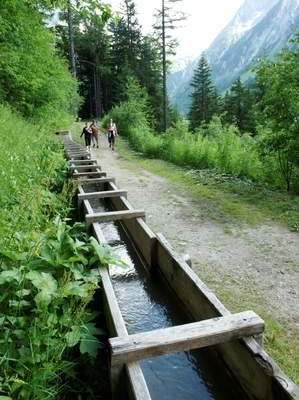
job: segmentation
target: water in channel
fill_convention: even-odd
[[[101,223],[100,225],[107,242],[129,267],[125,268],[110,266],[110,276],[122,315],[130,334],[178,325],[191,322],[186,316],[181,305],[176,299],[170,289],[164,283],[160,276],[152,276],[147,272],[135,251],[118,223]],[[152,400],[242,400],[248,398],[236,388],[236,384],[226,371],[224,366],[214,351],[207,349],[202,349],[194,351],[174,353],[139,361],[151,395]],[[101,212],[108,209],[97,202],[91,202],[94,212]]]

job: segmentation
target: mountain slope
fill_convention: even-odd
[[[271,57],[283,48],[299,26],[299,0],[247,0],[239,10],[233,19],[221,33],[217,37],[207,50],[206,54],[212,69],[212,76],[215,84],[219,91],[223,91],[227,89],[237,77],[245,73],[258,57]],[[188,65],[188,68],[175,74],[169,76],[169,94],[172,104],[175,104],[182,112],[187,112],[190,101],[190,82],[199,59],[195,59],[193,63]]]

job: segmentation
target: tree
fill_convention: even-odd
[[[44,25],[41,14],[34,6],[30,7],[27,1],[23,0],[15,1],[11,0],[7,2],[0,2],[0,9],[1,20],[0,35],[1,50],[0,67],[0,100],[11,105],[23,115],[29,117],[41,116],[46,112],[51,113],[70,112],[75,114],[79,99],[76,93],[77,84],[68,71],[66,60],[59,56],[54,46],[55,40],[54,35]]]
[[[299,33],[291,46],[285,50],[273,61],[262,60],[256,72],[257,81],[257,85],[260,90],[261,98],[258,104],[258,111],[260,124],[264,127],[263,132],[259,138],[259,143],[262,154],[271,154],[277,156],[279,163],[282,175],[286,183],[286,187],[289,192],[293,177],[294,170],[299,167],[299,92]]]
[[[157,17],[157,22],[154,27],[158,33],[158,39],[160,43],[161,48],[162,64],[162,72],[163,94],[163,129],[165,132],[169,125],[168,105],[167,96],[167,70],[169,62],[168,57],[170,55],[175,55],[175,49],[177,46],[177,41],[170,36],[169,31],[174,29],[177,27],[177,23],[183,21],[186,17],[184,13],[180,12],[181,13],[175,12],[171,6],[175,3],[182,1],[183,0],[162,0],[161,8],[158,12]]]
[[[109,28],[112,35],[111,57],[110,62],[112,69],[112,105],[116,104],[123,100],[125,93],[126,87],[125,83],[129,75],[134,75],[136,78],[138,67],[138,61],[140,57],[140,50],[142,34],[141,33],[141,28],[136,17],[135,3],[130,0],[124,0],[122,7],[122,15],[120,19],[112,20]]]
[[[142,38],[140,50],[140,58],[138,62],[138,68],[136,72],[140,85],[146,89],[148,94],[151,107],[153,111],[154,123],[154,127],[159,131],[163,130],[162,119],[163,114],[162,112],[161,105],[163,100],[162,85],[161,63],[159,56],[159,49],[156,41],[154,37],[149,35]]]
[[[252,110],[253,106],[253,97],[250,92],[249,89],[242,84],[240,76],[232,85],[229,91],[226,92],[223,101],[224,121],[228,123],[235,123],[241,132],[255,132],[255,123]]]
[[[200,58],[197,69],[195,70],[191,85],[193,88],[191,95],[191,104],[188,116],[190,123],[190,129],[193,130],[197,127],[204,123],[209,123],[211,120],[213,115],[218,112],[219,97],[217,92],[211,80],[211,71],[207,60],[203,54]]]
[[[75,69],[77,77],[80,83],[80,93],[84,100],[82,105],[79,111],[79,115],[84,118],[97,118],[101,117],[103,111],[108,109],[108,103],[110,99],[108,85],[105,86],[105,82],[110,82],[109,55],[110,39],[105,29],[107,14],[103,18],[103,13],[95,11],[72,7],[71,11],[72,15],[72,31],[75,53],[75,60],[73,60],[70,49],[70,29],[63,24],[57,26],[56,30],[60,40],[56,43],[61,49],[64,55],[68,57],[73,65],[75,61]],[[69,21],[69,14],[68,10],[64,10],[59,18],[63,21]],[[70,70],[75,71],[72,65]]]

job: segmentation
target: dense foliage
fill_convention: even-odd
[[[260,124],[265,129],[259,129],[260,133],[259,142],[261,153],[266,157],[273,154],[278,160],[282,174],[286,183],[287,190],[290,190],[292,183],[298,181],[299,153],[299,104],[298,100],[299,96],[299,33],[291,48],[286,50],[274,61],[262,61],[257,72],[257,84],[262,94],[259,102],[257,106]]]
[[[79,103],[76,81],[72,79],[68,69],[67,62],[56,54],[54,37],[42,22],[42,15],[33,7],[29,7],[24,0],[12,1],[1,2],[0,7],[1,22],[0,27],[0,49],[1,53],[0,64],[0,102],[9,104],[25,116],[32,118],[45,118],[47,114],[57,119],[63,114],[75,114]]]
[[[54,133],[50,134],[45,126],[38,127],[25,121],[1,105],[0,110],[1,135],[0,148],[1,153],[0,166],[1,171],[0,204],[0,285],[1,289],[0,310],[1,333],[0,342],[0,398],[17,400],[64,398],[64,391],[72,393],[77,366],[71,354],[75,346],[90,357],[95,357],[99,342],[95,335],[101,333],[92,321],[94,316],[89,310],[89,304],[99,284],[98,276],[91,272],[91,267],[116,260],[108,248],[100,246],[94,239],[88,239],[81,224],[71,227],[66,224],[72,207],[72,191],[66,180],[66,162],[63,156],[63,149],[59,139]]]

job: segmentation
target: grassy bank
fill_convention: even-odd
[[[287,226],[290,230],[299,232],[299,196],[293,194],[289,194],[284,191],[275,190],[271,190],[262,184],[253,182],[248,179],[238,177],[231,174],[221,173],[214,170],[202,169],[204,170],[196,170],[185,167],[179,167],[171,163],[144,157],[142,153],[132,151],[127,140],[118,140],[118,150],[120,155],[126,159],[138,163],[143,167],[153,172],[186,186],[202,200],[206,200],[209,205],[210,214],[206,216],[224,225],[225,229],[229,228],[230,224],[240,224],[244,223],[253,225],[268,221],[276,222]]]
[[[29,123],[6,108],[0,107],[1,138],[0,145],[1,156],[0,161],[1,180],[0,193],[0,287],[1,291],[0,310],[1,333],[0,338],[0,397],[4,400],[26,400],[65,399],[65,392],[78,398],[82,392],[87,400],[95,397],[91,387],[86,387],[86,381],[76,385],[77,365],[81,363],[80,354],[84,354],[84,367],[96,369],[94,360],[100,343],[96,337],[100,332],[93,321],[94,317],[89,305],[99,284],[98,277],[91,273],[90,269],[106,261],[104,254],[109,254],[93,239],[86,236],[83,226],[76,224],[67,224],[72,208],[73,189],[67,182],[67,167],[60,138],[54,134],[56,126],[49,126],[45,120],[43,125]]]

